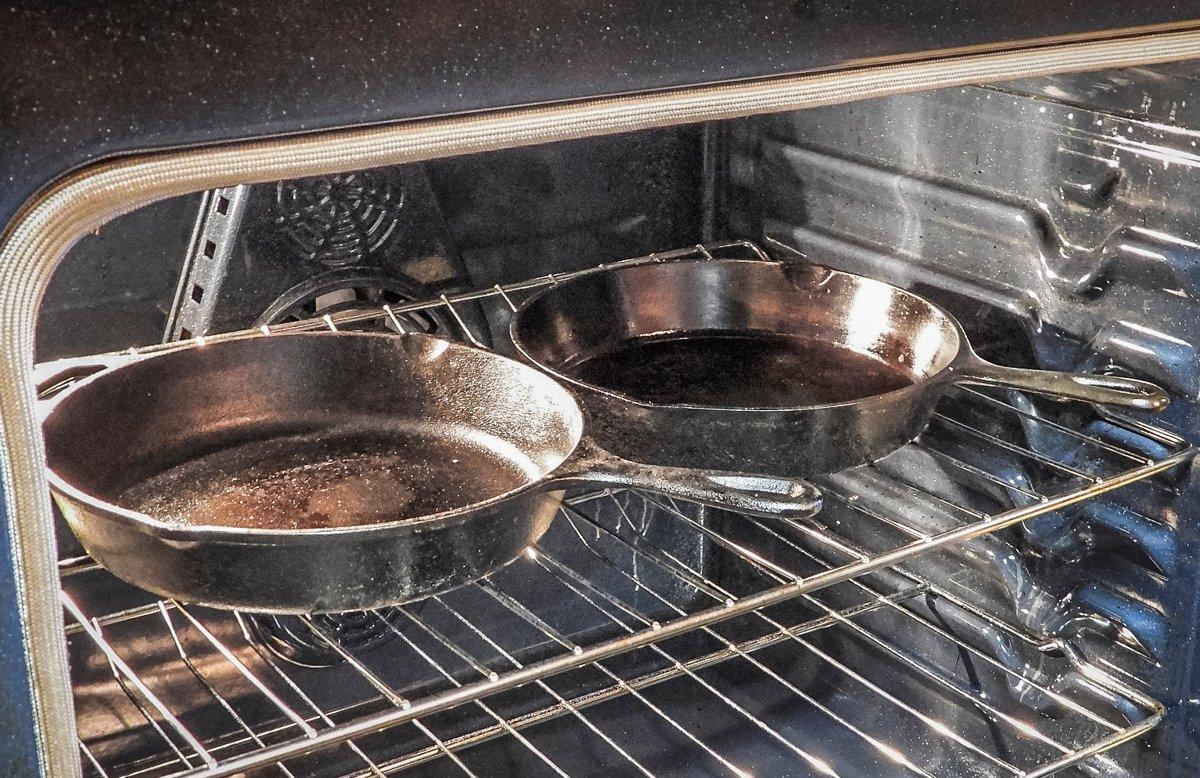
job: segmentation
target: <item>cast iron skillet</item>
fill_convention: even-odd
[[[43,424],[51,488],[68,522],[89,554],[117,576],[163,596],[225,608],[274,613],[307,613],[364,609],[403,602],[469,582],[511,561],[546,531],[560,504],[561,490],[572,485],[628,485],[743,512],[789,516],[809,515],[820,505],[816,491],[802,482],[642,465],[616,457],[595,446],[584,433],[584,419],[573,395],[540,371],[490,352],[420,334],[310,333],[273,335],[195,345],[114,365],[75,384],[53,400]]]
[[[1154,411],[1166,407],[1168,396],[1152,383],[1121,377],[1083,375],[1001,367],[976,356],[956,319],[923,298],[882,282],[805,263],[716,259],[656,262],[599,270],[550,286],[523,303],[511,322],[511,338],[522,357],[574,389],[589,419],[589,434],[611,451],[657,464],[726,469],[805,478],[876,460],[916,437],[927,426],[936,402],[949,386],[965,383],[1009,387],[1060,397]]]

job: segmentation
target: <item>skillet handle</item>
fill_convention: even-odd
[[[583,438],[570,459],[551,475],[543,488],[588,487],[631,487],[731,511],[771,518],[799,519],[814,516],[823,504],[820,491],[806,481],[784,477],[752,475],[734,472],[651,465],[628,460],[604,450],[588,438]]]
[[[1063,398],[1146,411],[1159,411],[1167,407],[1170,398],[1163,389],[1151,382],[1126,377],[1084,374],[1016,368],[997,365],[977,357],[964,367],[954,372],[949,379],[955,383],[968,383],[1017,389]]]

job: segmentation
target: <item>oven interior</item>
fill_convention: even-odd
[[[981,354],[998,363],[1150,378],[1169,390],[1174,402],[1163,415],[1135,417],[1009,391],[959,389],[942,402],[926,434],[880,462],[820,479],[827,505],[812,521],[759,520],[627,490],[573,494],[544,539],[514,564],[479,582],[431,599],[372,612],[272,619],[159,600],[98,568],[59,524],[60,566],[82,762],[86,773],[119,777],[189,774],[760,775],[1185,775],[1198,768],[1192,664],[1197,644],[1195,494],[1189,467],[1200,372],[1198,178],[1200,106],[1191,105],[1196,66],[1186,63],[937,91],[723,123],[694,125],[177,197],[117,219],[77,245],[55,274],[41,309],[36,354],[40,362],[266,326],[430,332],[511,353],[505,330],[514,303],[573,272],[631,258],[736,256],[809,261],[882,279],[928,296],[958,316]],[[798,596],[788,588],[832,571],[854,572]],[[926,554],[916,549],[959,529],[959,537]],[[701,614],[695,628],[670,632],[669,624]],[[875,564],[900,549],[898,564]]]

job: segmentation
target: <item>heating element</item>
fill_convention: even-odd
[[[233,614],[162,600],[120,584],[87,558],[63,560],[61,568],[84,767],[108,776],[227,775],[264,767],[288,775],[442,774],[585,774],[604,764],[623,774],[673,774],[684,765],[718,774],[911,775],[1046,775],[1074,765],[1094,774],[1122,774],[1123,760],[1104,753],[1147,733],[1161,720],[1163,709],[1114,670],[1063,639],[1033,634],[970,600],[970,587],[923,575],[913,562],[1135,483],[1155,493],[1172,494],[1180,470],[1196,453],[1183,439],[1142,422],[1073,404],[1031,404],[1008,393],[957,389],[940,405],[928,434],[881,463],[851,471],[900,495],[889,510],[855,490],[856,476],[821,479],[828,507],[811,522],[752,519],[626,490],[572,495],[544,539],[512,565],[474,584],[375,617],[392,639],[363,648],[345,647],[316,619],[303,624],[342,660],[326,668],[298,668],[249,640]],[[458,307],[476,302],[492,313],[512,311],[527,294],[567,277],[549,276],[423,302],[326,315],[319,320],[261,327],[266,334],[379,320],[403,332],[406,313],[437,313],[457,322],[476,346],[491,339],[472,330]],[[914,480],[897,479],[888,463],[916,455],[932,458],[979,492],[1020,492],[1013,508],[990,512]],[[977,450],[1002,451],[1041,475],[1033,485],[1008,482],[963,455],[962,440]],[[766,257],[755,245],[737,241],[630,260],[648,262],[684,257]],[[1054,435],[1073,455],[1054,458],[1028,444],[1035,435]],[[954,521],[933,533],[919,514],[931,503]],[[1153,452],[1129,441],[1153,440]]]

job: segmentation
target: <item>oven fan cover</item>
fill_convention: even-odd
[[[275,222],[299,255],[327,266],[338,267],[360,263],[366,256],[379,250],[396,231],[405,197],[404,189],[393,177],[375,169],[359,172],[284,181],[277,183],[275,195]]]

